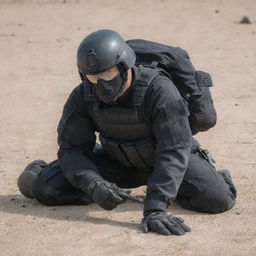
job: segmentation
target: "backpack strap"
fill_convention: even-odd
[[[149,86],[153,80],[159,73],[154,67],[145,67],[141,65],[134,67],[135,79],[135,84],[133,96],[133,103],[135,106],[139,106],[143,104],[144,100],[144,97],[149,87]]]
[[[154,64],[150,67],[144,67],[143,65],[139,65],[134,67],[135,80],[134,84],[134,91],[132,101],[133,101],[133,105],[138,106],[142,105],[143,104],[145,95],[150,85],[155,77],[161,73],[161,71],[155,68]],[[86,101],[86,102],[94,104],[98,102],[95,92],[94,88],[89,84],[84,81],[84,97]]]

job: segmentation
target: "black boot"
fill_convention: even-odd
[[[41,160],[35,160],[27,165],[23,172],[22,172],[18,178],[17,183],[19,189],[22,194],[27,197],[33,199],[34,197],[32,193],[31,192],[31,185],[41,171],[47,164],[45,161]]]
[[[220,169],[222,170],[216,171],[220,174],[221,174],[225,181],[229,186],[232,193],[233,193],[235,199],[237,196],[237,191],[235,186],[232,180],[230,173],[227,169]]]

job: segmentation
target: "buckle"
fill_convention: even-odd
[[[199,150],[203,157],[214,167],[214,165],[216,162],[211,155],[207,149],[205,149],[199,148]]]

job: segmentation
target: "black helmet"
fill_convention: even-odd
[[[80,74],[87,75],[91,75],[103,72],[118,64],[122,64],[124,70],[128,70],[130,67],[134,66],[136,57],[134,52],[123,39],[119,34],[113,31],[109,30],[98,30],[88,35],[81,43],[78,49],[77,54],[77,63]]]

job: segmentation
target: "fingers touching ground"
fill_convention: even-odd
[[[175,217],[167,214],[164,212],[155,212],[150,214],[143,219],[142,224],[144,232],[152,231],[163,235],[184,235],[186,231],[187,232],[191,232],[191,228],[185,224],[184,225],[184,221],[180,218]]]

